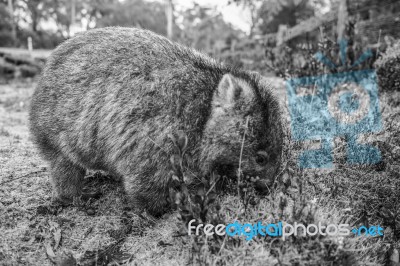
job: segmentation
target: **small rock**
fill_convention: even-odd
[[[91,216],[95,215],[96,212],[95,211],[93,208],[87,208],[86,211],[87,215]]]
[[[72,254],[63,252],[63,254],[57,258],[56,258],[55,262],[56,266],[73,266],[77,265],[77,261],[76,260]]]

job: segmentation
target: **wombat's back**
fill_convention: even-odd
[[[60,45],[53,53],[47,63],[32,99],[30,115],[31,131],[40,150],[49,162],[53,186],[59,199],[70,199],[82,194],[81,188],[86,169],[103,170],[123,178],[125,190],[133,205],[147,208],[154,213],[160,213],[165,209],[171,170],[170,157],[177,152],[169,136],[181,130],[189,137],[186,152],[190,175],[195,178],[215,170],[234,169],[242,162],[242,170],[271,181],[281,160],[282,132],[278,102],[259,75],[219,64],[209,57],[170,41],[163,37],[144,30],[121,28],[105,28],[82,33]],[[246,136],[246,149],[241,150],[242,128],[251,128]]]
[[[126,144],[143,138],[142,134],[153,135],[160,143],[164,142],[165,132],[174,129],[185,129],[194,139],[199,138],[210,111],[212,94],[222,76],[226,70],[212,59],[193,50],[179,45],[149,31],[115,27],[92,30],[78,35],[60,45],[49,58],[32,99],[30,118],[32,133],[43,154],[50,158],[61,152],[74,162],[100,169],[120,156],[132,151]]]

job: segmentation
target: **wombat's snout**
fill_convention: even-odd
[[[217,164],[214,169],[219,175],[228,177],[229,178],[233,178],[237,176],[237,174],[238,166],[233,165],[235,164],[228,163],[224,163],[226,164]]]
[[[257,180],[254,185],[254,187],[256,190],[258,192],[263,195],[265,195],[269,193],[272,182],[268,182],[268,180]]]
[[[250,167],[248,168],[244,167],[242,172],[243,176],[247,176],[253,179],[255,179],[254,186],[256,190],[260,193],[264,194],[268,194],[272,185],[273,185],[275,179],[276,171],[277,173],[277,168],[272,165],[267,165],[267,166],[257,169],[254,167]]]

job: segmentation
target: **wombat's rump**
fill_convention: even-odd
[[[190,156],[189,171],[194,178],[215,171],[233,170],[238,167],[244,128],[248,121],[241,165],[241,169],[247,174],[261,177],[265,184],[274,177],[281,159],[282,131],[278,102],[259,75],[225,66],[205,55],[170,41],[149,31],[118,27],[92,30],[78,35],[60,45],[49,58],[32,99],[30,115],[30,127],[35,141],[44,157],[50,164],[52,181],[57,197],[63,201],[81,195],[82,182],[86,169],[102,170],[123,178],[127,194],[135,206],[145,207],[154,214],[161,213],[165,210],[167,189],[170,178],[170,158],[173,153],[173,147],[168,135],[182,130],[189,136],[188,152]]]

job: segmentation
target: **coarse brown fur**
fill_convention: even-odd
[[[282,143],[282,132],[280,112],[278,102],[268,86],[259,75],[226,66],[201,53],[170,41],[149,31],[130,28],[113,27],[93,30],[78,35],[60,45],[49,58],[32,99],[30,114],[30,127],[36,143],[44,157],[50,162],[52,182],[58,199],[69,199],[80,195],[82,182],[86,169],[102,170],[123,178],[126,192],[134,206],[146,208],[155,215],[165,211],[170,171],[170,157],[173,153],[173,145],[168,136],[182,129],[188,136],[188,153],[191,159],[190,170],[194,177],[223,169],[237,169],[239,165],[240,150],[244,132],[246,132],[241,167],[244,173],[260,177],[267,183],[273,178],[281,161]],[[245,130],[247,116],[249,127]]]

